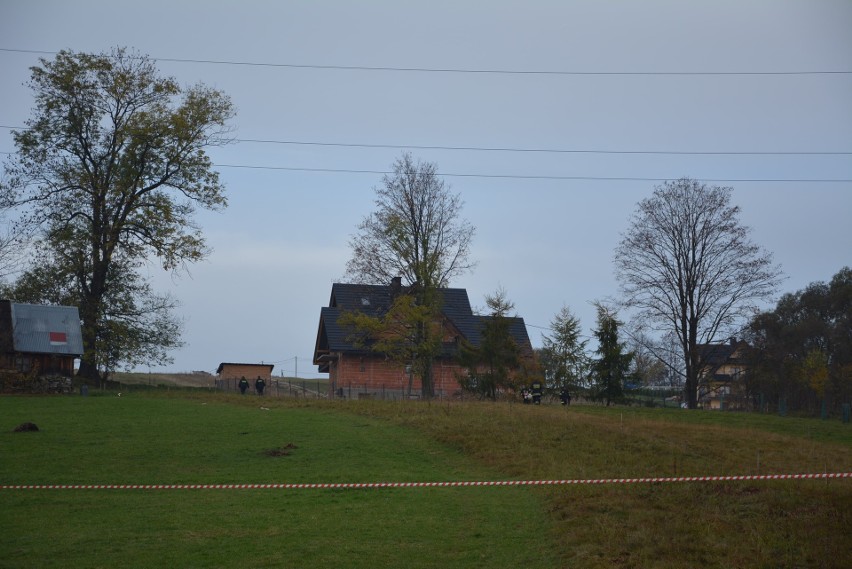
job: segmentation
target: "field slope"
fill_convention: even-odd
[[[852,479],[825,481],[778,481],[586,486],[337,490],[0,490],[0,567],[147,567],[151,566],[222,567],[844,567],[852,552]],[[852,428],[841,423],[755,415],[685,412],[678,410],[615,409],[445,402],[309,401],[231,396],[207,392],[151,393],[93,397],[0,397],[0,484],[146,484],[376,482],[647,477],[852,471]],[[11,433],[24,420],[39,424],[38,433]]]

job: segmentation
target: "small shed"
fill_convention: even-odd
[[[77,307],[53,305],[37,305],[18,303],[0,299],[0,368],[25,373],[30,373],[35,370],[38,375],[61,375],[70,377],[74,371],[74,360],[81,357],[83,353],[83,346],[80,317]]]
[[[224,362],[219,364],[216,372],[220,379],[239,379],[243,377],[250,380],[255,380],[259,377],[267,381],[271,380],[272,372],[274,365],[270,364],[236,363],[228,363]]]

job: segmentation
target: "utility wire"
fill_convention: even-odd
[[[715,151],[663,150],[607,149],[577,149],[506,147],[457,146],[449,145],[387,144],[329,142],[293,140],[261,139],[234,139],[235,142],[246,143],[291,145],[354,148],[435,150],[496,152],[529,153],[580,154],[625,155],[681,155],[734,156],[848,156],[852,155],[852,151]],[[0,128],[12,130],[27,130],[27,128],[0,124]]]
[[[771,71],[588,71],[566,70],[523,70],[472,68],[447,68],[345,65],[328,65],[225,60],[151,57],[157,61],[183,63],[193,63],[240,66],[343,71],[394,72],[468,74],[517,75],[566,76],[775,76],[830,75],[851,75],[852,71],[840,70],[793,70]],[[0,48],[0,52],[24,53],[42,55],[55,55],[59,52],[8,48]]]
[[[596,176],[532,175],[494,174],[455,173],[439,172],[438,176],[466,178],[503,179],[536,180],[591,181],[627,181],[650,182],[664,182],[669,181],[673,178]],[[260,170],[324,173],[390,175],[396,172],[385,170],[365,170],[274,166],[231,164],[213,164],[214,167],[225,168]],[[697,181],[713,183],[758,183],[762,182],[771,183],[851,183],[852,179],[844,178],[821,179],[807,178],[705,178],[697,177]],[[13,154],[10,152],[0,152],[0,154]]]
[[[578,176],[540,175],[481,174],[480,174],[439,172],[438,176],[451,177],[503,179],[597,181],[625,181],[664,182],[673,178],[631,177]],[[326,173],[368,174],[377,175],[389,175],[395,173],[391,171],[319,168],[262,166],[231,164],[214,164],[214,166],[222,168],[236,168],[266,170],[295,171]],[[694,178],[699,181],[716,183],[727,182],[765,182],[822,183],[850,183],[852,179],[758,178]]]

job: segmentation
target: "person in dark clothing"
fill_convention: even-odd
[[[264,389],[265,385],[265,381],[260,377],[258,377],[255,383],[255,387],[258,395],[262,396],[263,394]]]
[[[249,383],[243,375],[240,380],[238,384],[239,389],[242,395],[243,394],[244,395],[246,391],[249,386]]]
[[[535,380],[531,385],[532,398],[535,405],[540,405],[543,391],[543,385],[541,381]]]
[[[568,389],[563,387],[560,393],[560,398],[563,406],[567,406],[570,405],[571,397],[570,393],[569,393]]]

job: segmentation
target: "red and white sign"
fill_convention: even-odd
[[[64,332],[49,332],[49,337],[50,345],[54,346],[67,345],[67,334]]]

